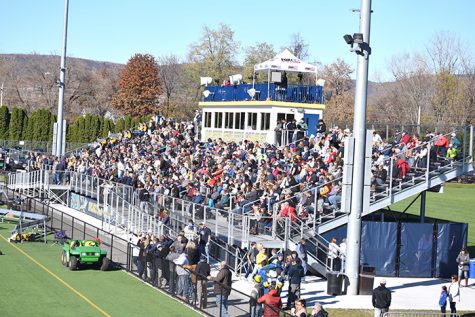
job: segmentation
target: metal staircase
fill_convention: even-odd
[[[430,189],[473,170],[473,126],[466,126],[457,131],[463,138],[459,154],[455,157],[450,159],[436,155],[439,150],[434,145],[434,140],[422,144],[418,147],[393,155],[384,164],[389,167],[387,183],[376,186],[369,192],[365,198],[368,207],[362,212],[362,216],[370,214],[397,202]],[[333,270],[331,260],[328,256],[330,243],[320,235],[340,226],[347,224],[349,208],[343,206],[339,209],[327,209],[319,203],[318,191],[324,184],[302,192],[288,200],[298,198],[306,192],[311,193],[313,201],[312,205],[318,212],[308,219],[291,221],[287,217],[285,221],[290,224],[278,231],[277,238],[285,243],[287,249],[293,249],[302,237],[307,240],[307,249],[309,254],[308,263],[313,269],[324,276],[326,272]],[[417,165],[408,173],[403,178],[396,172],[395,164],[400,157],[408,158],[416,151],[427,154],[417,162],[413,162]],[[352,197],[342,197],[342,204],[350,203]],[[351,196],[351,192],[343,190],[343,195]],[[348,178],[345,174],[343,179]]]
[[[434,139],[415,148],[400,153],[388,159],[385,165],[389,166],[388,177],[387,181],[383,184],[375,187],[369,194],[369,207],[362,211],[362,216],[367,215],[410,197],[415,195],[463,175],[473,170],[473,126],[467,126],[455,131],[460,134],[463,138],[459,154],[454,158],[449,158],[442,156],[438,156],[439,149],[434,145]],[[402,157],[409,157],[414,151],[418,151],[427,153],[423,159],[419,160],[414,168],[403,178],[398,177],[395,167],[395,162]],[[348,219],[347,214],[343,214],[318,225],[317,230],[317,234],[322,234],[347,223]],[[445,136],[450,138],[450,134]],[[343,196],[342,201],[346,200]]]

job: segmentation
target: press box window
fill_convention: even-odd
[[[223,114],[222,112],[218,112],[216,113],[215,114],[215,123],[214,127],[217,128],[222,128],[223,118]]]
[[[205,120],[204,125],[206,128],[210,128],[211,127],[212,117],[212,113],[210,112],[205,112],[205,116],[204,114]]]
[[[245,112],[238,112],[236,113],[235,114],[235,126],[234,124],[235,129],[237,129],[244,130],[245,126]]]
[[[263,131],[271,129],[270,128],[270,113],[261,113],[261,119],[260,130],[264,130]]]
[[[247,128],[251,128],[249,129],[256,130],[257,128],[257,113],[248,113]]]
[[[225,113],[225,129],[233,129],[233,123],[234,113]]]

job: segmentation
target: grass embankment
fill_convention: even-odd
[[[60,264],[60,255],[61,247],[57,245],[45,244],[40,242],[10,243],[5,240],[9,235],[12,226],[0,222],[0,250],[5,254],[0,257],[0,316],[4,317],[11,316],[142,316],[199,316],[197,313],[143,283],[121,270],[113,270],[105,272],[89,268],[72,272]],[[37,262],[36,263],[20,251],[23,251]]]

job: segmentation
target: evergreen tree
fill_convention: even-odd
[[[11,140],[20,140],[22,139],[24,130],[26,130],[23,125],[28,122],[27,121],[26,112],[22,109],[15,107],[12,110],[9,125],[9,131],[8,135],[9,135],[8,139]]]
[[[26,127],[28,126],[28,117],[27,113],[25,109],[20,109],[20,116],[22,121],[21,130],[21,140],[24,140],[24,135],[26,131]]]
[[[124,131],[125,129],[125,122],[124,118],[120,118],[116,123],[115,128],[115,133],[119,133]]]
[[[101,137],[107,137],[109,134],[109,132],[114,133],[115,129],[115,127],[113,121],[110,119],[105,119],[103,124],[102,129]]]
[[[0,139],[4,140],[8,138],[8,133],[10,118],[10,112],[8,108],[9,107],[3,106],[1,107],[0,108]]]
[[[85,117],[82,117],[82,116],[76,121],[78,121],[77,140],[78,140],[77,142],[85,143],[86,141],[85,131],[86,122]]]
[[[131,116],[127,115],[124,117],[125,125],[125,130],[127,130],[131,128],[132,128],[132,120]]]

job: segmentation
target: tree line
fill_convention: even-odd
[[[18,141],[22,140],[35,141],[53,141],[53,124],[58,120],[56,116],[46,109],[39,109],[33,112],[29,116],[25,108],[14,107],[10,110],[6,105],[0,108],[0,139]],[[110,118],[106,118],[102,115],[90,114],[77,117],[73,122],[67,122],[67,131],[66,138],[67,142],[82,143],[92,142],[99,138],[103,138],[108,137],[110,133],[119,133],[135,127],[141,122],[147,122],[150,116],[136,116],[134,117],[127,115],[115,121]]]
[[[354,83],[352,79],[354,69],[340,58],[324,66],[310,59],[309,44],[298,34],[294,34],[287,43],[278,48],[266,42],[259,42],[244,48],[235,38],[235,33],[229,25],[222,24],[214,28],[205,26],[201,37],[189,45],[186,57],[182,59],[173,54],[156,57],[149,54],[134,54],[124,66],[87,68],[82,60],[74,59],[69,63],[66,82],[65,111],[67,118],[73,120],[85,112],[102,116],[108,113],[116,117],[123,115],[133,116],[160,113],[171,117],[191,118],[204,90],[199,81],[200,76],[210,76],[218,86],[231,74],[242,73],[244,81],[252,82],[253,65],[269,59],[285,48],[301,59],[317,66],[319,77],[325,80],[325,117],[327,122],[353,123]],[[368,122],[442,125],[449,123],[457,125],[475,122],[475,64],[471,51],[464,48],[454,33],[438,33],[427,45],[425,51],[405,53],[395,57],[387,66],[390,77],[371,83],[373,94],[368,97]],[[52,110],[57,104],[57,88],[53,74],[59,58],[45,64],[37,63],[25,69],[0,60],[0,75],[6,78],[5,103],[20,105],[31,114],[38,106]],[[312,76],[289,74],[288,83],[300,81],[314,85],[316,79]],[[41,100],[33,101],[32,96],[41,96]],[[238,59],[241,54],[244,58],[241,63]],[[15,73],[21,68],[24,74]],[[257,77],[258,82],[265,79]]]

